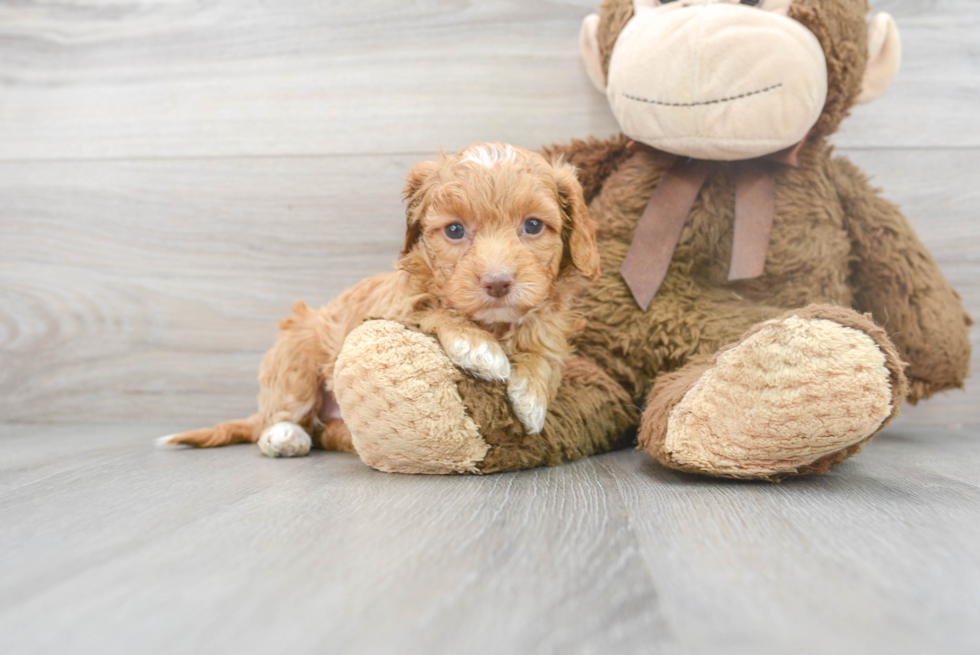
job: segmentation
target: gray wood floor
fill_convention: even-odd
[[[367,2],[243,2],[239,0],[0,2],[0,448],[0,653],[10,653],[665,653],[980,653],[980,383],[911,408],[861,454],[827,475],[769,485],[702,480],[657,468],[641,453],[625,451],[553,469],[490,477],[411,477],[374,473],[353,456],[320,452],[300,461],[267,460],[247,446],[201,452],[153,450],[152,437],[251,412],[258,361],[295,298],[322,304],[355,281],[389,267],[402,242],[401,180],[411,165],[437,151],[491,138],[528,146],[617,131],[604,99],[593,91],[577,58],[578,25],[597,0],[371,0]],[[872,0],[876,9],[892,12],[901,27],[906,61],[893,89],[877,103],[857,108],[833,141],[902,207],[975,318],[980,316],[980,4],[975,0]],[[980,330],[973,329],[974,369],[980,371]]]
[[[203,451],[154,451],[150,438],[177,425],[9,426],[0,429],[5,455],[0,461],[0,652],[7,653],[706,653],[976,653],[980,642],[980,430],[911,427],[900,422],[830,476],[790,480],[777,485],[702,480],[657,467],[641,452],[623,451],[552,469],[483,477],[413,477],[374,472],[352,455],[318,452],[308,459],[272,460],[245,446]]]

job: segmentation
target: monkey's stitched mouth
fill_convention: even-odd
[[[783,83],[778,83],[758,90],[744,93],[728,97],[699,102],[682,103],[668,102],[645,98],[623,93],[623,96],[632,100],[660,106],[679,107],[689,107],[702,106],[725,103],[773,91],[782,87]]]

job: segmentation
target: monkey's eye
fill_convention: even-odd
[[[464,226],[458,222],[454,222],[444,228],[444,232],[449,239],[454,240],[462,239],[466,233]]]
[[[523,225],[523,232],[528,235],[534,236],[540,234],[544,228],[544,223],[540,220],[536,218],[528,218]]]

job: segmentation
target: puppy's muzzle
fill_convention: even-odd
[[[503,273],[495,273],[497,274],[484,275],[481,279],[481,284],[484,290],[490,297],[497,298],[503,298],[509,294],[513,285],[514,280],[511,275]]]

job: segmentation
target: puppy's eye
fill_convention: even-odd
[[[523,225],[523,231],[525,234],[534,236],[540,234],[544,228],[544,224],[541,220],[534,218],[528,218]]]
[[[756,6],[760,5],[762,0],[741,0],[741,4],[751,6]]]
[[[444,231],[447,237],[452,240],[457,240],[462,239],[466,233],[464,226],[460,223],[456,222],[445,227]]]

